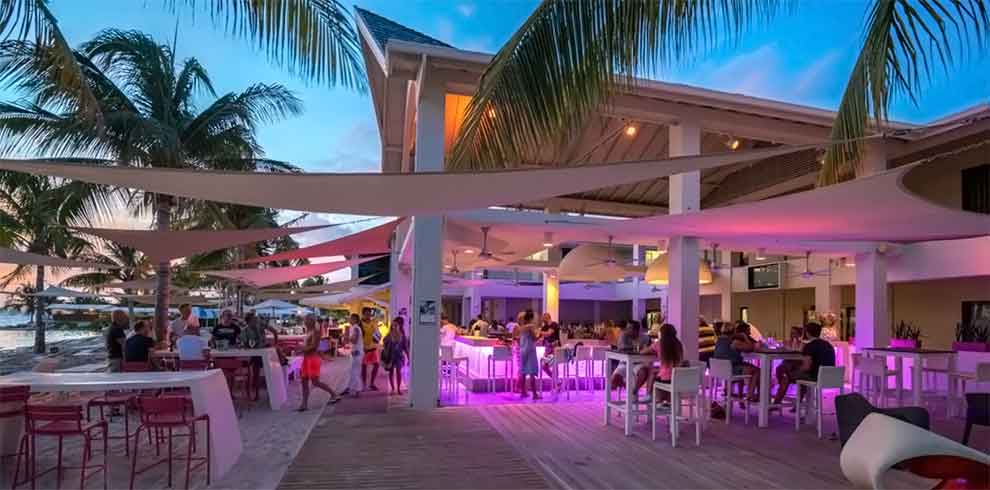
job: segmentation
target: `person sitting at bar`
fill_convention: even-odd
[[[127,313],[122,310],[113,310],[111,317],[111,324],[105,336],[105,341],[107,352],[107,372],[120,372],[123,359],[123,349],[130,321]]]
[[[218,324],[214,327],[212,332],[214,345],[218,345],[218,343],[223,342],[232,347],[237,345],[241,331],[241,327],[238,320],[235,319],[233,313],[230,309],[225,309],[221,314]]]
[[[774,404],[780,404],[786,394],[790,384],[798,380],[817,380],[819,367],[824,366],[836,366],[834,347],[827,341],[821,338],[822,325],[815,322],[806,323],[804,330],[810,341],[805,344],[802,350],[802,359],[800,364],[782,364],[777,368],[778,389],[774,399]],[[803,391],[797,395],[804,397]]]
[[[647,333],[641,329],[641,324],[636,321],[629,321],[626,328],[620,336],[618,341],[617,350],[625,352],[639,352],[643,346],[649,346],[651,343],[651,339]],[[626,366],[624,362],[620,362],[612,374],[610,383],[611,389],[617,389],[625,386],[625,378]],[[642,363],[641,365],[632,366],[638,380],[640,377],[640,371],[650,367]]]
[[[666,323],[660,327],[659,340],[641,349],[640,354],[654,354],[658,356],[659,362],[659,369],[646,365],[647,369],[642,369],[637,372],[637,393],[644,384],[647,388],[648,392],[652,392],[654,381],[658,379],[662,382],[670,382],[672,378],[672,372],[675,367],[680,367],[684,360],[683,345],[677,337],[676,329],[672,324]],[[669,402],[669,393],[661,392],[662,402]]]
[[[747,393],[748,399],[756,400],[755,392],[759,384],[759,368],[752,364],[744,361],[742,352],[751,352],[757,347],[746,334],[748,325],[744,322],[738,322],[733,330],[730,323],[722,323],[721,334],[717,340],[713,349],[712,358],[730,360],[732,364],[733,375],[745,374],[750,376]]]
[[[455,342],[458,332],[457,326],[450,322],[446,314],[441,314],[440,345],[443,346],[453,346]]]
[[[150,353],[153,349],[155,345],[155,341],[150,337],[150,323],[146,321],[142,320],[136,323],[134,327],[134,334],[126,340],[124,348],[124,360],[128,362],[138,362],[145,363],[150,365]]]
[[[209,350],[209,346],[206,340],[200,334],[198,326],[188,325],[183,335],[176,341],[176,348],[180,360],[206,360],[206,354]]]
[[[699,355],[699,361],[707,363],[708,358],[712,357],[714,350],[714,346],[717,340],[717,336],[713,327],[708,324],[704,319],[705,318],[699,316],[699,325],[698,329],[699,345],[698,349]]]

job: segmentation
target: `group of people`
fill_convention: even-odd
[[[401,315],[393,318],[387,335],[383,337],[373,320],[372,309],[364,308],[361,315],[350,314],[346,340],[350,345],[351,367],[348,385],[343,394],[349,394],[357,398],[362,391],[379,391],[376,382],[379,369],[383,364],[387,374],[391,394],[402,394],[402,369],[406,365],[409,355],[409,341],[405,331],[405,319]],[[369,366],[371,371],[369,384]]]

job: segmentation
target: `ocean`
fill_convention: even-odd
[[[0,351],[32,346],[34,342],[34,329],[3,329],[7,327],[21,325],[31,322],[31,317],[18,312],[12,312],[8,310],[0,310]],[[92,337],[100,334],[100,332],[71,330],[48,330],[46,334],[46,344],[63,340]]]

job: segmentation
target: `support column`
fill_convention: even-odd
[[[408,330],[411,318],[409,310],[411,277],[409,267],[401,264],[400,260],[402,253],[401,247],[404,241],[404,236],[397,232],[393,236],[390,258],[389,281],[391,285],[390,290],[389,313],[391,317],[403,316]]]
[[[633,280],[632,313],[632,320],[641,321],[646,317],[646,299],[641,291],[642,278],[636,276]],[[641,264],[641,254],[639,244],[633,244],[633,265],[637,266]],[[643,327],[649,328],[648,324]]]
[[[437,407],[439,394],[438,380],[439,360],[439,323],[442,310],[441,297],[442,247],[442,216],[414,216],[413,221],[413,284],[411,312],[412,318],[411,338],[410,403],[414,409],[433,409]],[[415,168],[417,172],[443,170],[444,154],[444,106],[445,90],[443,80],[434,77],[428,66],[429,60],[424,56],[419,77],[419,95],[417,115]]]
[[[560,290],[559,279],[556,273],[548,272],[543,272],[542,303],[542,313],[549,313],[554,321],[560,322],[559,313],[559,294]]]
[[[684,347],[684,359],[698,360],[698,319],[700,307],[699,272],[699,246],[697,238],[692,237],[676,236],[670,238],[669,255],[669,316],[668,321],[677,327]],[[671,175],[669,182],[669,214],[683,214],[700,210],[700,171]],[[701,154],[701,127],[695,122],[682,121],[669,127],[669,153],[670,157],[697,155]]]
[[[599,301],[595,300],[593,303],[593,323],[596,325],[601,323],[601,310]]]
[[[719,274],[722,282],[720,308],[720,320],[724,322],[731,322],[733,319],[733,308],[732,304],[733,270],[731,262],[731,251],[726,250],[722,252],[723,258],[722,262],[724,274]]]
[[[478,288],[472,287],[467,289],[466,301],[467,307],[466,313],[467,320],[464,325],[466,326],[475,318],[482,313],[482,298]]]
[[[875,252],[856,254],[855,312],[856,324],[855,340],[857,348],[874,347],[886,347],[889,343],[889,335],[890,321],[888,307],[887,258],[884,254]]]
[[[828,313],[833,313],[838,317],[841,313],[841,286],[834,286],[827,283],[823,284],[819,284],[815,286],[815,310],[818,315],[824,315]]]

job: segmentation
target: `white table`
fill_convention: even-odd
[[[167,388],[189,388],[196,416],[210,415],[210,439],[212,452],[211,475],[214,481],[223,476],[236,462],[242,451],[241,435],[225,378],[220,370],[204,371],[97,373],[46,373],[24,372],[0,377],[0,386],[29,385],[34,392],[99,392],[111,390],[149,390]],[[23,430],[23,419],[13,419],[0,427],[0,448],[16,447]]]
[[[902,402],[904,387],[903,371],[904,373],[903,359],[908,358],[912,360],[911,380],[912,400],[912,406],[922,406],[922,380],[924,360],[931,359],[946,358],[948,363],[948,372],[955,372],[956,366],[957,352],[950,350],[895,348],[890,347],[886,348],[865,348],[862,352],[871,357],[878,357],[882,358],[893,357],[895,361],[897,395],[898,401]],[[954,384],[950,383],[948,389],[949,400],[955,399]]]
[[[636,406],[636,385],[635,370],[639,365],[652,363],[657,360],[657,355],[628,353],[611,350],[607,350],[606,357],[604,411],[604,424],[609,426],[611,410],[616,410],[624,413],[624,432],[626,436],[632,435],[633,421],[637,413],[648,413],[648,410],[638,410]],[[612,401],[611,397],[612,391],[609,387],[611,374],[614,369],[611,361],[625,362],[625,373],[626,397],[624,402]]]
[[[287,392],[285,376],[277,353],[274,347],[257,349],[242,349],[210,350],[210,357],[215,358],[225,357],[230,358],[261,358],[266,382],[266,390],[268,394],[271,410],[279,410],[287,402]],[[177,357],[179,353],[172,351],[155,351],[152,355],[156,357]]]
[[[744,358],[755,359],[759,360],[760,374],[759,406],[758,423],[758,427],[768,427],[770,404],[771,380],[771,375],[774,369],[773,362],[777,360],[799,360],[803,358],[800,352],[788,350],[758,350],[751,352],[743,353]]]

